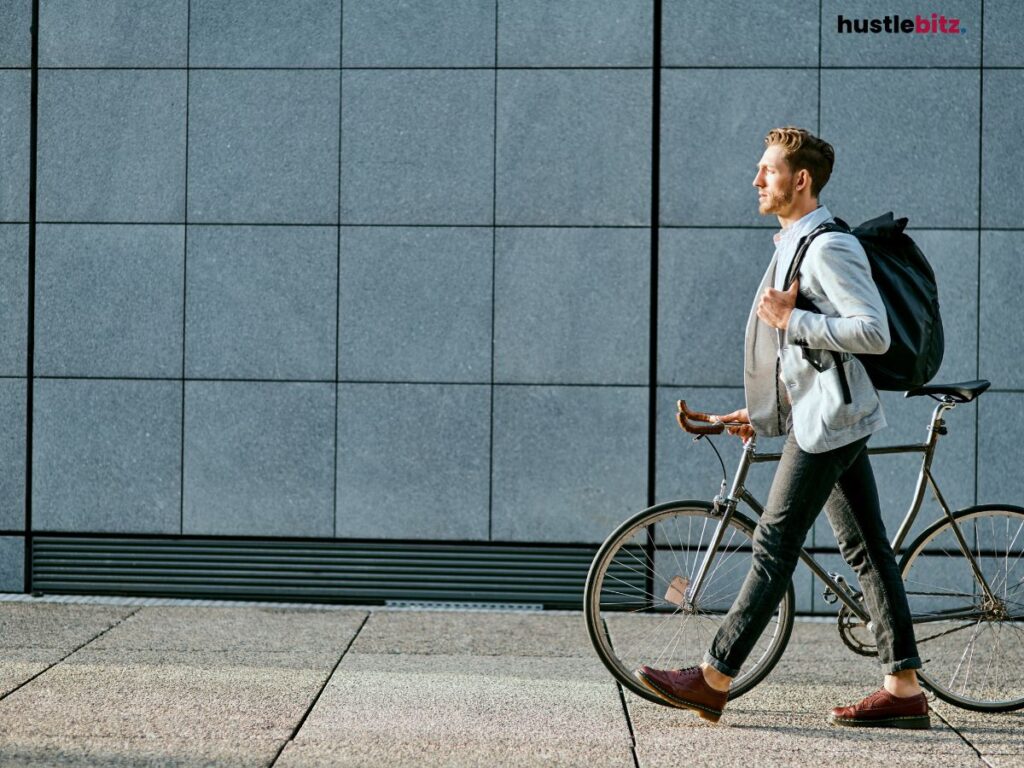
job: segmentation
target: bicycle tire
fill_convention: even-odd
[[[711,503],[688,500],[663,503],[643,510],[621,524],[601,545],[589,569],[584,592],[584,615],[589,637],[600,659],[618,682],[640,697],[661,704],[667,704],[639,682],[632,673],[641,664],[669,668],[698,665],[748,571],[751,558],[750,542],[756,525],[741,513],[735,511],[697,603],[701,610],[690,614],[664,598],[674,576],[692,576],[721,517],[714,514]],[[730,691],[730,699],[738,698],[762,680],[782,656],[792,630],[795,602],[791,581],[769,624]],[[659,647],[664,642],[670,642],[673,648]],[[684,537],[680,523],[687,523]]]
[[[1024,525],[1024,508],[1011,505],[985,504],[957,511],[953,516],[997,601],[990,604],[957,540],[948,517],[941,519],[922,532],[906,551],[900,566],[915,626],[920,656],[926,661],[919,675],[922,683],[940,699],[958,707],[981,712],[1004,712],[1024,708]],[[972,611],[972,616],[940,618],[952,611]]]

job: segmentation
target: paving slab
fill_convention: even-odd
[[[282,741],[255,738],[207,740],[183,737],[173,738],[79,737],[73,738],[21,735],[0,735],[0,768],[136,768],[140,766],[168,768],[250,768],[254,766],[268,766],[281,748]]]
[[[81,645],[88,642],[128,616],[138,608],[106,606],[0,603],[0,697],[5,696],[62,659]]]
[[[51,649],[70,651],[139,610],[137,607],[96,605],[2,602],[0,606],[0,648],[5,651],[16,648]]]
[[[673,765],[673,753],[685,744],[689,753],[697,755],[694,765],[878,765],[882,755],[893,757],[900,766],[984,766],[977,754],[958,734],[933,715],[931,730],[926,732],[883,729],[853,729],[833,727],[828,721],[828,712],[836,705],[854,703],[880,686],[883,677],[875,658],[856,655],[842,644],[834,624],[797,621],[784,656],[761,685],[729,704],[721,721],[713,726],[688,712],[658,705],[628,694],[626,698],[637,742],[636,750],[640,766]]]
[[[100,649],[87,646],[60,663],[60,671],[76,672],[78,667],[91,668],[103,665],[115,670],[130,668],[144,674],[166,668],[174,669],[184,676],[198,676],[211,672],[229,675],[245,675],[252,671],[329,671],[336,665],[343,649],[322,650],[297,648],[289,651],[255,651],[244,649],[234,651],[158,649]]]
[[[665,707],[630,697],[628,704],[639,753],[657,754],[682,745],[710,754],[742,753],[765,749],[777,751],[845,755],[875,751],[926,754],[946,756],[976,754],[957,734],[934,717],[930,731],[911,731],[841,728],[830,725],[827,718],[828,710],[812,712],[787,711],[787,701],[802,691],[791,689],[787,691],[769,691],[756,698],[752,694],[730,705],[717,725],[709,724],[688,711]]]
[[[264,652],[296,649],[311,650],[337,650],[339,655],[350,642],[368,615],[366,611],[352,611],[261,608],[161,606],[144,608],[91,644],[92,649],[124,649],[233,650],[246,649]]]
[[[933,710],[937,713],[969,742],[987,759],[998,755],[1017,759],[1017,765],[1024,766],[1024,710],[1005,713],[981,713],[961,709],[940,701],[935,701],[932,705]]]
[[[822,689],[838,689],[843,697],[848,698],[852,696],[861,698],[879,687],[883,679],[881,671],[873,660],[862,660],[858,657],[851,656],[846,658],[830,659],[824,669],[821,664],[809,664],[799,661],[780,661],[761,685],[753,690],[757,691],[762,685],[784,681],[789,684],[799,684]]]
[[[184,733],[199,739],[214,739],[226,736],[287,740],[338,660],[315,653],[302,662],[300,654],[245,654],[244,658],[228,653],[185,651],[134,651],[117,649],[81,651],[0,701],[0,734],[17,735],[174,738]]]
[[[328,768],[354,766],[387,766],[395,768],[429,768],[475,766],[490,768],[497,765],[518,768],[561,766],[568,768],[633,768],[635,764],[629,745],[590,744],[570,741],[563,742],[499,739],[457,739],[446,737],[438,739],[423,739],[410,742],[399,739],[385,739],[370,742],[343,735],[334,744],[301,742],[289,743],[275,764],[275,768]]]
[[[376,654],[395,653],[491,656],[595,657],[581,613],[556,615],[545,612],[489,612],[383,611],[373,613],[351,648],[351,652]]]
[[[3,656],[0,660],[0,696],[4,696],[64,657],[65,652],[59,649],[44,649],[16,648],[8,650],[4,647]]]
[[[346,754],[341,764],[417,765],[454,765],[631,764],[631,739],[617,687],[595,659],[440,655],[347,654],[288,750],[285,765],[327,765]]]
[[[721,749],[712,753],[700,753],[698,749],[686,751],[686,766],[697,768],[708,766],[712,768],[779,768],[795,766],[835,766],[839,768],[876,768],[886,763],[904,768],[937,768],[938,764],[934,755],[901,752],[897,754],[887,752],[856,755],[852,754],[839,756],[825,752],[811,753],[730,747]],[[638,765],[642,768],[651,768],[655,766],[680,766],[680,752],[678,746],[653,755],[649,750],[637,748]],[[941,768],[989,768],[978,756],[953,759],[943,756]]]

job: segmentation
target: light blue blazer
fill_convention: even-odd
[[[794,254],[777,251],[763,278],[749,316],[745,336],[744,367],[745,398],[752,426],[760,436],[778,436],[786,433],[788,417],[792,416],[792,430],[800,448],[809,453],[820,453],[849,444],[886,426],[879,396],[862,363],[850,353],[882,354],[890,345],[887,315],[862,247],[853,235],[830,231],[814,238],[799,270],[800,290],[822,313],[794,309],[785,333],[780,334],[757,317],[757,304],[766,287],[774,283],[777,264],[789,264]],[[833,218],[823,206],[791,226],[800,228],[799,236]],[[840,351],[853,400],[845,404],[833,356],[824,350]],[[776,370],[780,370],[782,383],[776,386]],[[807,357],[815,358],[821,373]],[[794,251],[797,243],[789,242],[789,248]]]

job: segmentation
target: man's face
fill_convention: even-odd
[[[757,166],[757,172],[752,185],[758,189],[758,207],[760,215],[785,214],[792,205],[796,181],[796,176],[791,172],[783,149],[777,145],[767,147]]]

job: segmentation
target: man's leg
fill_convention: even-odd
[[[927,699],[920,688],[915,671],[920,666],[906,594],[882,521],[874,478],[868,455],[864,450],[839,480],[826,505],[827,514],[844,557],[857,573],[868,612],[872,619],[879,659],[886,676],[883,687],[852,706],[837,706],[832,711],[831,722],[840,726],[926,729],[930,727]]]
[[[753,562],[738,596],[718,631],[704,660],[707,665],[723,675],[735,677],[768,623],[790,582],[806,535],[839,479],[866,444],[867,438],[828,452],[811,454],[801,450],[791,432],[785,444],[764,512],[758,524],[753,541]]]
[[[737,598],[716,635],[701,667],[682,670],[659,670],[643,665],[635,673],[639,680],[662,698],[676,706],[692,709],[705,719],[717,721],[726,705],[729,680],[736,675],[769,621],[790,582],[803,541],[838,479],[867,442],[867,438],[829,452],[812,455],[801,450],[791,432],[786,441],[765,509],[754,534],[751,566]]]
[[[903,582],[882,521],[875,481],[869,458],[865,449],[840,478],[825,506],[826,512],[843,557],[856,573],[863,593],[865,605],[871,617],[882,671],[888,675],[920,668],[921,663],[915,641],[910,611]],[[899,691],[890,690],[899,696]]]

